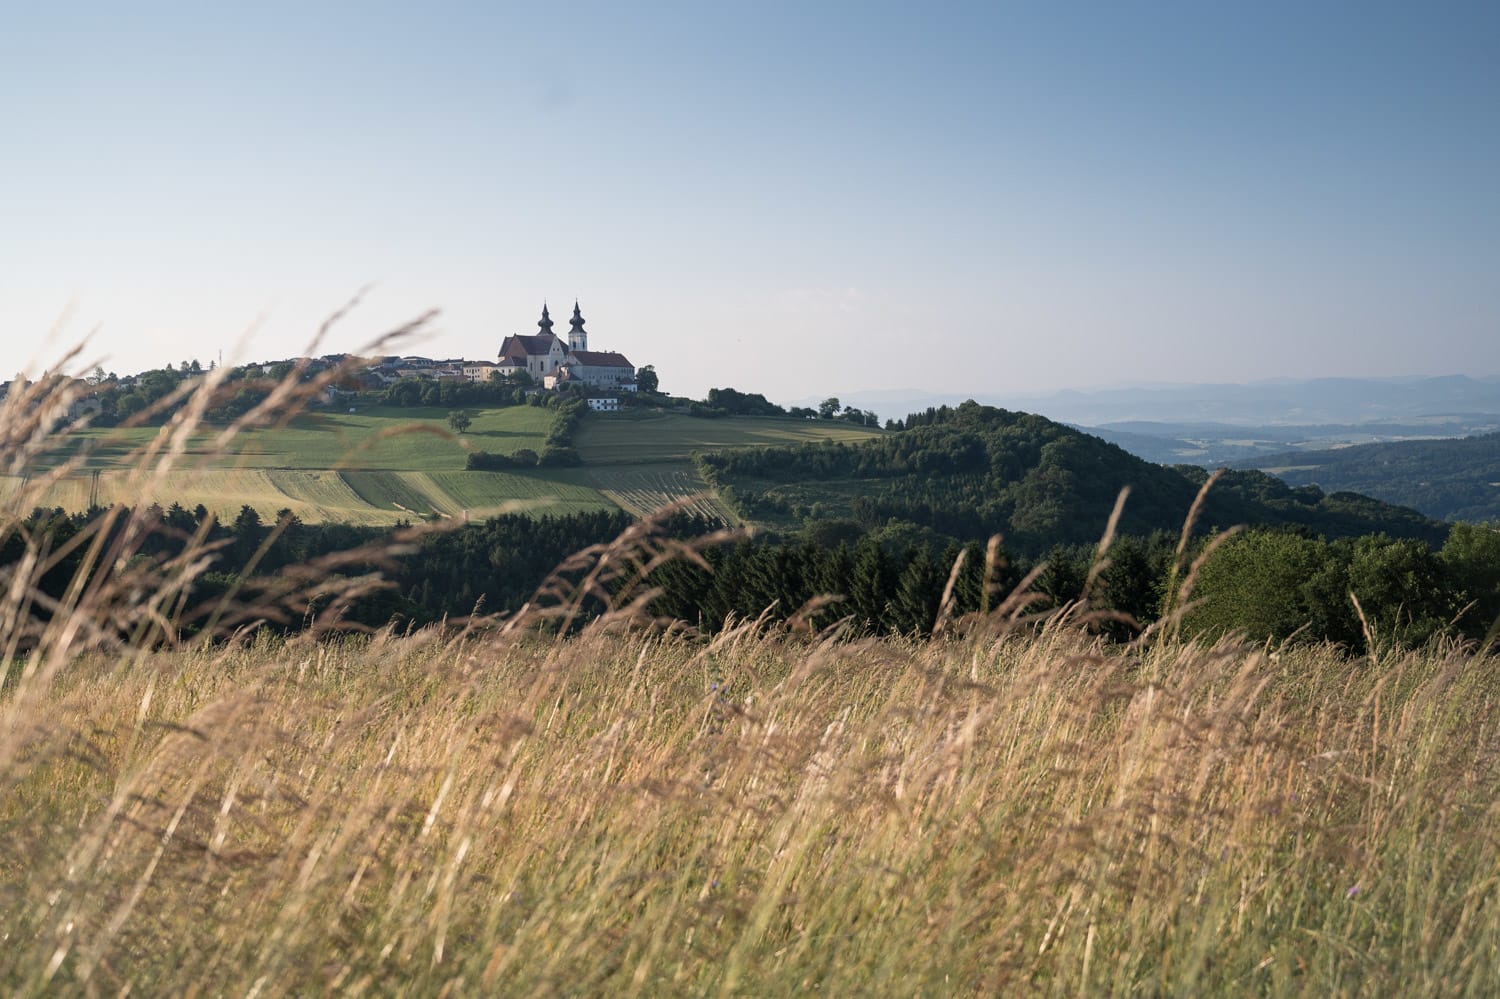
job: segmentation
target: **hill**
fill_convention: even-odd
[[[1500,433],[1465,438],[1366,444],[1328,450],[1285,452],[1240,463],[1238,467],[1254,467],[1275,475],[1294,486],[1315,485],[1325,489],[1353,490],[1389,502],[1412,507],[1431,517],[1456,521],[1486,522],[1500,520]]]
[[[428,514],[455,515],[517,505],[537,513],[571,513],[620,508],[637,515],[709,490],[691,461],[694,451],[822,440],[865,440],[883,433],[847,423],[779,417],[723,417],[708,419],[657,411],[586,415],[575,437],[583,467],[467,471],[466,456],[477,450],[508,455],[523,449],[541,452],[560,412],[547,406],[469,407],[473,422],[461,436],[448,429],[446,407],[361,406],[357,411],[316,410],[300,414],[282,426],[246,430],[224,445],[215,439],[223,428],[205,424],[187,439],[184,456],[157,479],[140,475],[141,454],[161,431],[159,427],[83,429],[58,438],[32,460],[26,475],[0,475],[0,498],[9,497],[29,481],[71,462],[75,464],[46,489],[40,504],[76,511],[116,502],[202,505],[227,523],[247,504],[269,521],[286,508],[307,523],[334,522],[377,526]],[[710,499],[699,500],[699,513],[732,518],[733,514]]]
[[[200,504],[229,521],[246,504],[268,519],[287,508],[307,523],[336,521],[374,526],[431,514],[454,514],[515,504],[559,514],[613,508],[614,504],[587,484],[557,481],[530,471],[495,473],[465,471],[465,458],[470,449],[539,450],[558,413],[532,405],[473,410],[473,424],[463,436],[453,434],[446,425],[446,408],[361,407],[357,412],[319,410],[299,414],[285,425],[245,430],[224,445],[215,440],[223,428],[204,424],[187,439],[184,455],[158,478],[139,475],[140,454],[162,430],[156,427],[84,429],[58,438],[56,447],[38,456],[28,471],[33,478],[72,459],[78,466],[47,489],[43,504],[77,511],[95,504],[156,502],[165,507],[175,502],[190,509]],[[26,476],[0,476],[0,495],[10,495],[24,484]]]
[[[1151,464],[1112,444],[1042,417],[968,403],[952,409],[946,407],[910,417],[906,431],[862,443],[828,442],[706,455],[699,460],[705,474],[745,517],[788,528],[809,519],[848,518],[867,529],[902,521],[962,540],[1002,533],[1013,551],[1034,551],[1055,543],[1082,543],[1097,539],[1123,486],[1133,490],[1119,528],[1134,535],[1179,529],[1207,472],[1194,466],[1167,467]],[[1439,544],[1447,530],[1419,513],[1348,492],[1328,494],[1312,486],[1295,489],[1260,471],[1229,472],[1211,493],[1200,522],[1205,529],[1243,523],[1298,527],[1333,539],[1380,532]]]

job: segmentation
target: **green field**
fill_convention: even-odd
[[[485,472],[458,470],[439,472],[376,470],[335,472],[304,469],[248,469],[177,470],[149,483],[139,482],[127,470],[113,469],[67,477],[17,503],[26,510],[40,506],[79,510],[97,504],[179,503],[190,509],[200,503],[223,519],[232,519],[244,504],[253,507],[264,519],[274,518],[281,509],[289,509],[307,523],[335,521],[370,525],[389,524],[431,514],[481,516],[504,509],[545,513],[566,513],[613,508],[618,505],[589,483],[564,481],[536,472]],[[42,481],[0,476],[0,499],[11,500],[23,489],[36,491]]]
[[[577,436],[577,447],[585,463],[585,479],[626,511],[640,515],[670,503],[685,502],[692,512],[733,523],[737,516],[713,494],[692,463],[693,452],[830,440],[859,441],[883,434],[881,430],[838,423],[787,418],[741,417],[707,419],[672,413],[652,412],[599,415],[586,420]]]
[[[87,430],[70,436],[63,446],[40,456],[30,477],[0,476],[0,496],[26,505],[84,509],[91,503],[179,503],[190,508],[200,504],[228,519],[248,504],[267,519],[288,508],[306,522],[342,521],[357,524],[386,524],[436,513],[459,515],[517,507],[540,512],[571,512],[615,507],[593,485],[551,481],[538,473],[466,472],[466,456],[472,449],[511,454],[522,447],[540,452],[557,415],[553,410],[527,406],[473,411],[472,427],[460,437],[447,428],[447,410],[432,408],[371,408],[358,411],[306,413],[282,427],[247,430],[224,445],[216,439],[221,429],[209,427],[193,435],[168,472],[148,476],[139,454],[160,432],[157,428]],[[82,455],[78,469],[49,483],[47,471]]]
[[[707,419],[672,413],[649,412],[600,415],[585,422],[578,435],[577,447],[586,465],[689,462],[694,452],[832,440],[855,442],[882,435],[885,431],[843,423],[790,418],[738,417]]]
[[[30,476],[0,476],[0,497],[28,510],[36,506],[81,510],[93,503],[201,505],[228,520],[247,504],[268,520],[286,508],[308,523],[333,521],[376,525],[431,515],[479,516],[502,508],[561,514],[618,507],[640,516],[669,503],[686,502],[694,512],[732,522],[735,515],[712,495],[690,461],[694,451],[831,439],[858,441],[882,433],[844,424],[772,418],[703,419],[665,413],[588,415],[580,428],[577,443],[584,467],[503,472],[466,471],[466,456],[472,449],[508,454],[525,447],[539,453],[557,415],[554,410],[527,406],[472,411],[473,425],[461,437],[448,430],[445,410],[434,408],[368,408],[355,413],[321,411],[300,416],[284,427],[247,430],[225,445],[216,440],[218,427],[194,434],[166,473],[148,475],[139,454],[159,432],[156,428],[86,430],[68,437],[63,445],[39,457]],[[77,458],[77,468],[61,475],[61,464]]]
[[[215,440],[220,428],[207,428],[189,438],[185,462],[216,467],[337,470],[349,469],[436,470],[462,469],[469,449],[511,454],[522,447],[540,452],[543,441],[556,419],[555,410],[524,406],[473,411],[473,425],[460,437],[448,429],[446,409],[373,407],[355,413],[321,411],[300,415],[286,426],[247,430],[235,437],[224,450]],[[131,462],[131,455],[157,435],[158,428],[84,430],[67,438],[67,446],[41,456],[36,465],[47,468],[89,447],[84,468],[109,469]]]

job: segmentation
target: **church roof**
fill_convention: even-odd
[[[609,351],[574,350],[569,353],[571,358],[584,365],[606,367],[634,367],[624,355],[617,352]]]
[[[554,334],[522,335],[506,336],[500,348],[500,357],[517,357],[538,356],[547,354],[558,339]]]

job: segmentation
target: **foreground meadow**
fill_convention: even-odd
[[[5,990],[271,995],[320,993],[607,994],[1329,993],[1362,995],[1493,993],[1500,984],[1495,788],[1500,782],[1496,660],[1447,649],[1353,662],[1326,648],[1270,654],[1232,645],[1106,649],[1068,626],[906,643],[797,636],[748,623],[709,642],[599,626],[569,640],[431,632],[287,643],[265,639],[208,650],[77,657],[48,681],[13,675],[0,718],[5,793],[0,800],[0,980]]]

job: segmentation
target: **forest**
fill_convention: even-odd
[[[1132,489],[1119,526],[1123,533],[1142,535],[1178,529],[1208,473],[1193,466],[1163,467],[1140,460],[1119,447],[1037,415],[1011,412],[968,402],[955,408],[941,407],[906,418],[903,432],[859,444],[831,442],[700,455],[699,470],[748,519],[789,527],[810,519],[847,518],[872,531],[892,521],[911,523],[964,543],[1002,533],[1011,549],[1034,555],[1055,544],[1083,544],[1097,537],[1123,487]],[[1378,533],[1440,545],[1448,529],[1414,511],[1343,491],[1330,494],[1311,486],[1293,488],[1264,472],[1238,471],[1223,475],[1211,492],[1197,524],[1206,532],[1239,524],[1288,527],[1335,539]]]
[[[519,608],[558,565],[577,551],[616,538],[632,521],[623,511],[540,517],[507,515],[449,530],[416,531],[412,542],[392,548],[393,542],[412,531],[412,524],[390,529],[333,523],[305,524],[285,510],[275,522],[266,522],[247,505],[231,523],[220,523],[202,507],[190,511],[174,503],[169,509],[149,508],[143,520],[149,526],[134,557],[170,565],[186,552],[211,551],[211,562],[194,580],[181,622],[186,633],[225,631],[256,618],[254,613],[221,619],[217,608],[227,602],[259,609],[256,593],[277,593],[279,576],[316,567],[322,573],[353,577],[379,572],[384,580],[342,611],[345,622],[366,627],[418,625],[485,611],[507,611]],[[112,571],[108,566],[82,572],[91,555],[87,547],[76,543],[89,525],[107,512],[98,510],[73,515],[60,510],[36,510],[0,541],[0,568],[20,564],[28,538],[44,537],[54,556],[37,589],[48,599],[59,600],[70,585],[94,585],[96,575]],[[262,626],[293,632],[302,626],[299,620],[270,615]],[[45,603],[33,609],[39,626],[49,618]],[[133,518],[119,515],[113,533],[127,529]],[[98,544],[109,548],[119,540],[107,533]]]
[[[1184,549],[1177,534],[1120,535],[1102,556],[1098,544],[1055,544],[1035,555],[976,539],[961,543],[912,524],[892,524],[867,532],[853,521],[824,521],[791,534],[729,535],[694,558],[673,559],[629,583],[653,588],[652,612],[713,633],[733,620],[759,617],[820,627],[845,619],[855,635],[929,635],[946,619],[993,610],[1025,584],[1019,608],[1039,614],[1086,598],[1088,608],[1105,613],[1098,629],[1111,638],[1127,641],[1190,596],[1194,605],[1183,621],[1190,633],[1213,637],[1239,630],[1255,641],[1330,641],[1358,651],[1377,640],[1416,645],[1442,633],[1482,640],[1500,615],[1500,532],[1471,525],[1455,525],[1442,546],[1381,534],[1327,541],[1299,529],[1262,528],[1220,539],[1201,538]],[[422,534],[393,559],[387,554],[394,531],[337,524],[303,524],[288,513],[268,524],[247,506],[232,523],[221,524],[201,508],[191,512],[175,505],[146,511],[153,528],[134,558],[169,563],[190,548],[213,550],[213,562],[194,582],[184,630],[222,631],[248,622],[254,615],[219,619],[215,609],[229,597],[254,608],[256,592],[276,592],[279,575],[349,551],[371,554],[341,561],[335,571],[349,577],[379,571],[385,580],[343,611],[344,621],[364,627],[419,625],[478,614],[513,614],[572,553],[617,538],[633,523],[624,512],[535,517],[512,515]],[[0,544],[0,565],[16,564],[27,537],[46,536],[57,558],[40,580],[40,591],[57,600],[79,575],[85,549],[70,543],[101,510],[86,515],[37,510]],[[721,525],[680,514],[651,525],[657,535],[682,540],[705,537]],[[1211,545],[1216,546],[1194,575],[1191,595],[1181,589],[1190,566]],[[269,617],[260,626],[295,632],[300,621]],[[582,606],[585,618],[604,604]]]

